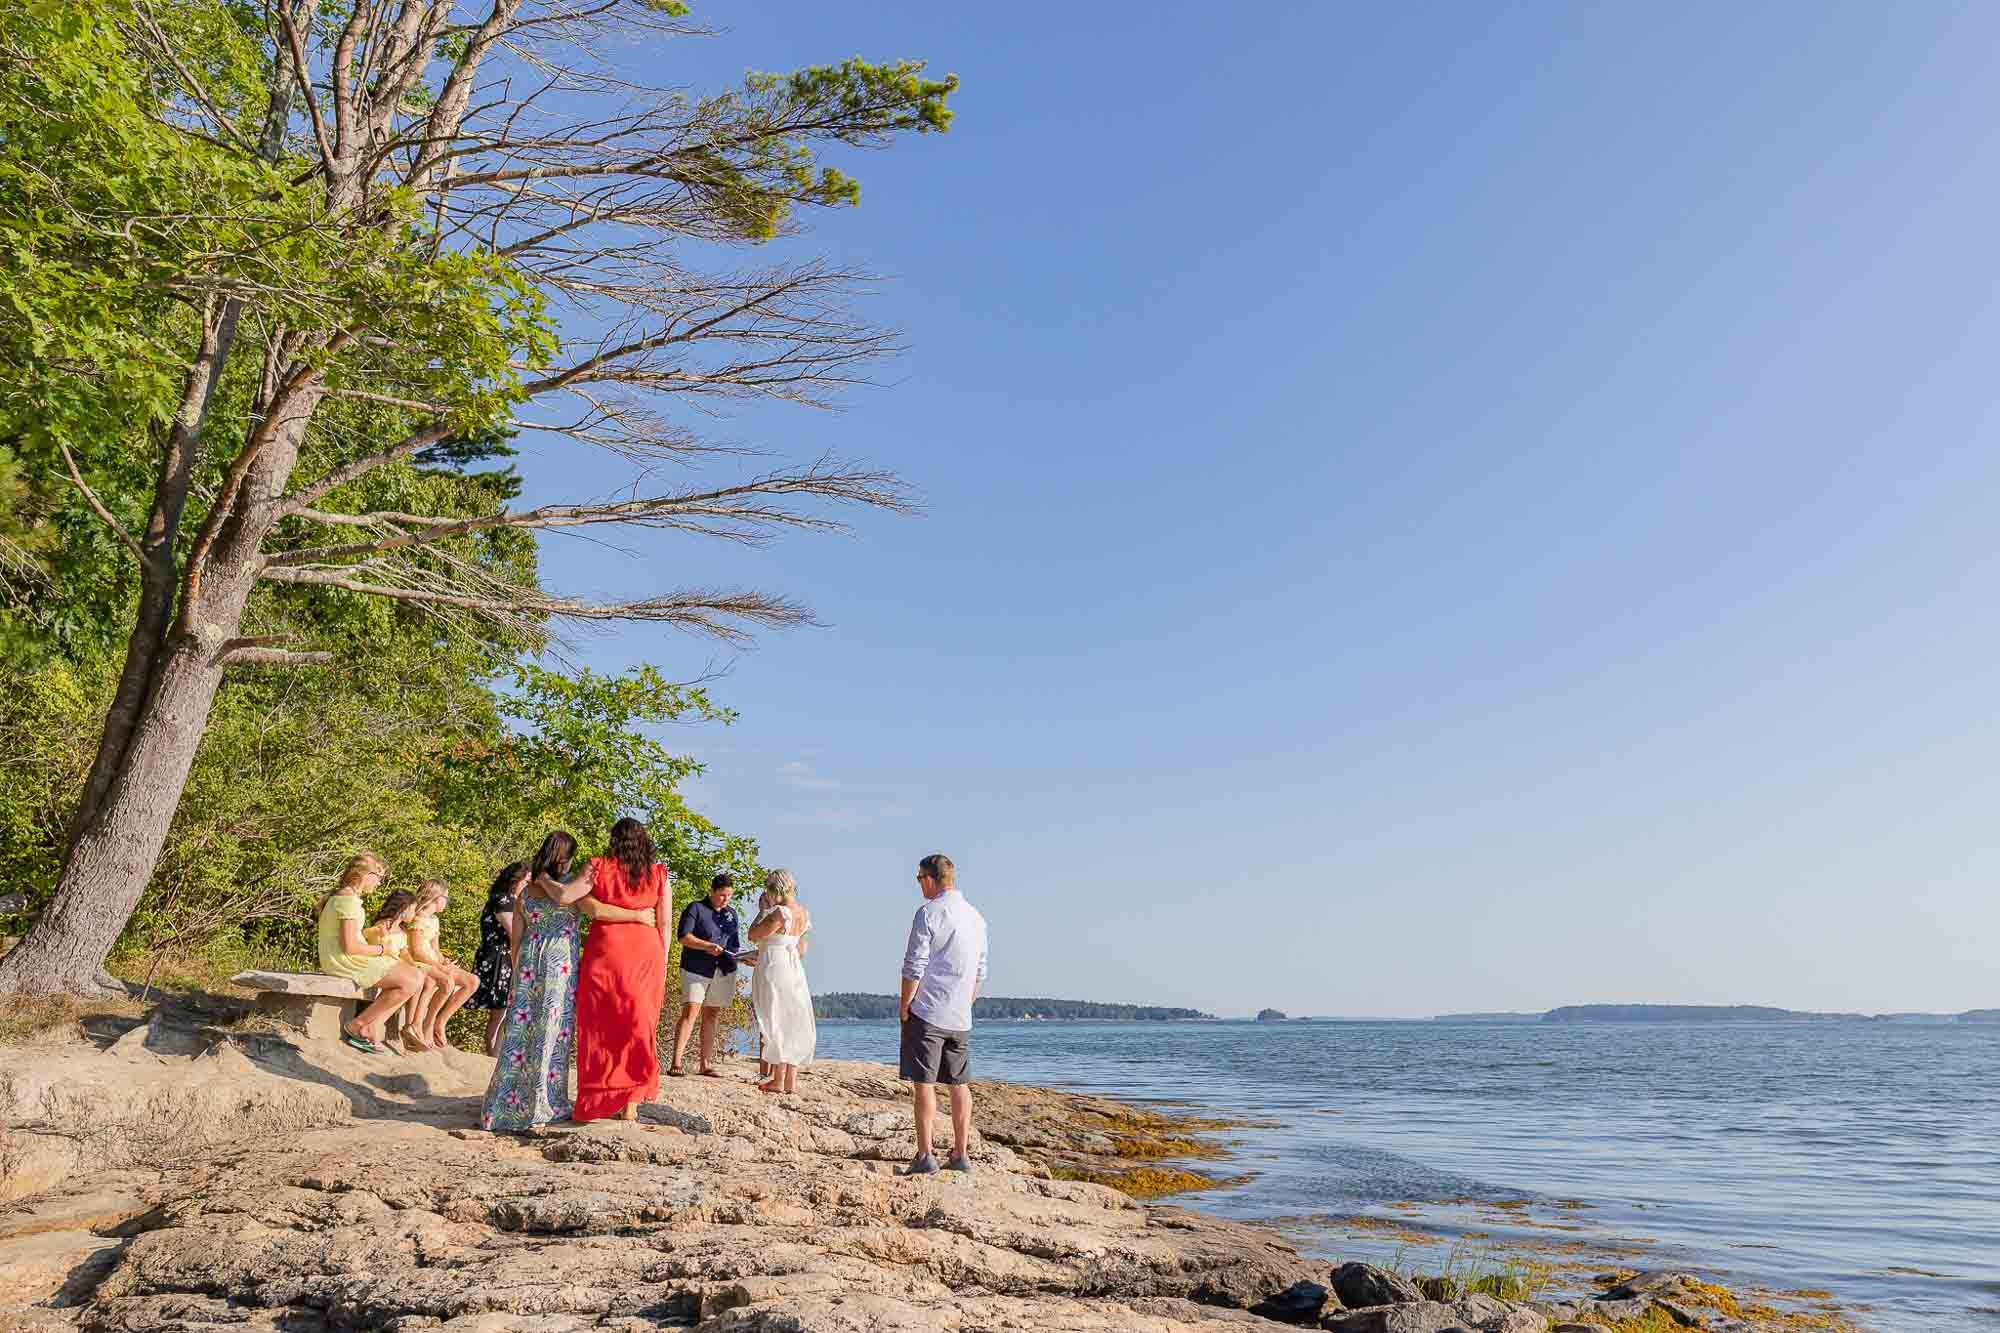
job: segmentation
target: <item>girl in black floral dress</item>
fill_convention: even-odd
[[[473,970],[480,984],[468,1006],[491,1010],[485,1049],[490,1056],[496,1052],[500,1033],[510,999],[513,964],[510,941],[510,921],[519,908],[519,896],[529,877],[529,864],[518,860],[501,871],[492,885],[480,917],[480,939]]]

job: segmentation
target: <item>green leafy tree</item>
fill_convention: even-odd
[[[713,462],[717,452],[675,410],[763,398],[822,405],[894,343],[844,310],[859,275],[818,262],[704,273],[695,259],[785,233],[803,208],[851,205],[856,184],[816,154],[946,128],[954,79],[926,79],[921,64],[847,61],[704,95],[640,87],[590,61],[602,38],[687,36],[684,6],[659,0],[339,3],[334,0],[31,0],[0,13],[0,441],[42,485],[66,482],[132,576],[121,660],[46,911],[0,966],[0,990],[87,991],[154,874],[230,669],[329,666],[358,622],[412,612],[498,656],[537,646],[562,620],[654,620],[728,638],[810,619],[795,601],[755,591],[693,588],[606,606],[542,589],[517,539],[544,530],[622,523],[741,541],[836,526],[825,505],[906,507],[894,477],[827,459],[720,482],[647,490],[655,464]],[[625,499],[516,507],[500,494],[438,496],[410,464],[472,450],[519,430],[632,460],[637,481]]]
[[[699,761],[673,752],[654,734],[661,726],[732,722],[734,714],[717,708],[703,689],[668,682],[650,665],[613,678],[585,670],[567,676],[526,664],[517,670],[513,689],[497,703],[510,728],[496,741],[461,740],[441,768],[436,803],[442,817],[460,821],[482,819],[525,830],[569,829],[588,848],[601,847],[612,822],[629,815],[645,822],[671,875],[675,910],[706,891],[711,875],[726,871],[748,886],[761,874],[754,840],[726,832],[686,803],[680,784],[703,771]]]

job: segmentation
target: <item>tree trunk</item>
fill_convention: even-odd
[[[73,819],[54,898],[25,938],[0,961],[0,993],[123,993],[102,966],[143,895],[161,854],[222,677],[221,644],[237,634],[258,573],[258,547],[271,522],[269,515],[295,463],[306,422],[322,397],[317,383],[305,387],[296,416],[258,460],[250,475],[251,487],[212,558],[202,562],[220,569],[194,605],[191,584],[180,608],[185,633],[172,628],[181,575],[173,555],[209,408],[232,352],[245,302],[231,296],[204,330],[162,458],[142,551],[142,589],[134,629],[100,744]],[[291,52],[280,44],[257,157],[268,163],[280,161],[296,89]],[[309,29],[322,0],[299,0],[293,21]]]
[[[45,993],[102,994],[106,989],[102,965],[144,892],[162,850],[222,674],[211,651],[193,640],[178,640],[168,647],[156,688],[126,748],[122,765],[90,825],[81,830],[65,861],[54,899],[22,942],[0,961],[0,993]]]
[[[119,681],[100,736],[100,744],[69,826],[66,853],[97,819],[103,802],[125,761],[125,755],[146,704],[159,681],[180,578],[174,553],[206,417],[234,341],[243,303],[229,297],[217,318],[206,325],[197,355],[185,379],[183,399],[164,446],[148,525],[141,539],[140,597]]]
[[[0,992],[100,994],[115,985],[101,968],[151,880],[203,734],[223,672],[220,663],[226,642],[236,637],[261,569],[260,544],[272,522],[306,427],[324,392],[315,380],[297,388],[269,411],[282,419],[250,465],[230,518],[221,524],[211,551],[196,562],[182,593],[184,630],[169,633],[154,689],[144,705],[116,773],[93,821],[79,832],[66,857],[52,902],[22,942],[0,961]]]
[[[159,681],[180,573],[175,563],[175,547],[208,412],[230,357],[245,302],[240,297],[227,297],[214,319],[205,318],[201,344],[184,380],[183,397],[163,449],[148,525],[141,542],[141,595],[124,663],[94,759],[67,834],[66,855],[98,817],[105,798],[123,765],[141,714]],[[289,50],[280,49],[274,71],[271,95],[257,156],[266,163],[280,162],[296,84]],[[318,0],[303,8],[301,20],[309,25],[317,12]]]

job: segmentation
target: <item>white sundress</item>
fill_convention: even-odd
[[[762,1057],[767,1063],[803,1066],[812,1062],[816,1047],[816,1024],[812,999],[796,937],[791,934],[792,918],[788,909],[782,906],[775,909],[782,917],[781,930],[761,941],[752,986],[752,999],[763,1043]]]

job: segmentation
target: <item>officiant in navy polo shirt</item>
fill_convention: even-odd
[[[714,875],[708,895],[687,905],[678,924],[684,1003],[676,1028],[669,1076],[684,1076],[683,1056],[698,1010],[701,1018],[700,1075],[719,1077],[713,1066],[720,1011],[735,999],[738,967],[734,954],[741,949],[738,916],[733,906],[734,880],[727,872]]]

